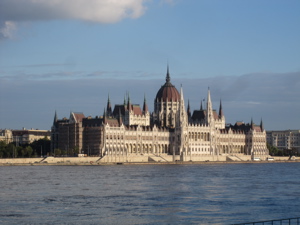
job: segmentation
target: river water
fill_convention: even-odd
[[[246,163],[244,164],[209,164],[187,165],[123,165],[101,166],[4,166],[0,167],[0,224],[6,224],[227,224],[296,217],[300,217],[300,180],[299,175],[300,163]]]

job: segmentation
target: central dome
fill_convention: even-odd
[[[178,102],[180,99],[180,95],[178,91],[174,85],[172,85],[170,81],[169,68],[167,69],[166,82],[162,87],[161,87],[157,93],[155,100],[157,102],[167,102],[165,101],[172,102],[170,101],[176,102],[174,101]]]

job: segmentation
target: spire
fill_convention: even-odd
[[[122,123],[122,118],[121,109],[119,107],[119,125],[121,126],[123,122]]]
[[[111,116],[112,112],[112,110],[110,100],[109,93],[108,96],[107,107],[106,112],[107,110],[107,115],[110,116]]]
[[[190,102],[188,98],[188,102],[187,111],[188,119],[190,119],[191,115],[190,106]]]
[[[262,117],[261,120],[260,126],[262,133],[264,131],[264,127]]]
[[[143,108],[143,112],[145,115],[148,111],[148,106],[147,106],[145,94],[144,95],[144,101]]]
[[[206,114],[207,112],[206,117],[206,121],[208,124],[212,124],[210,123],[214,122],[213,112],[211,98],[210,94],[210,90],[208,86],[207,102],[206,111],[207,111]]]
[[[103,122],[105,125],[106,119],[106,111],[104,107],[103,118]]]
[[[200,111],[203,111],[202,101],[201,100]]]
[[[222,103],[220,98],[220,102],[219,113],[219,118],[222,118],[224,116],[222,108]]]
[[[180,99],[179,114],[179,123],[181,127],[187,125],[187,112],[185,110],[185,106],[183,92],[182,86],[181,84],[180,95]]]
[[[252,117],[251,118],[251,129],[254,129],[254,125]]]
[[[55,109],[55,114],[53,124],[55,124],[56,123],[58,119],[57,118],[57,113]]]
[[[104,107],[103,118],[106,116],[106,109]]]
[[[124,103],[124,108],[126,108],[126,103],[127,105],[126,100],[126,93],[124,96],[124,100],[123,105]]]
[[[169,63],[167,66],[166,82],[166,83],[170,83],[170,79],[169,68]]]
[[[128,111],[131,111],[131,103],[129,94],[128,92],[128,96],[127,107]]]

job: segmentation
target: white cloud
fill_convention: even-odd
[[[16,29],[17,28],[16,23],[15,23],[11,21],[6,21],[4,22],[0,22],[0,39],[3,39],[12,38],[14,33]]]
[[[48,20],[79,20],[105,24],[110,23],[115,23],[127,18],[136,19],[143,15],[146,9],[145,4],[146,0],[88,0],[90,1],[82,0],[1,0],[0,5],[0,33],[3,38],[11,38],[12,31],[16,29],[15,22]]]

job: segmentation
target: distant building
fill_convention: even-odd
[[[70,113],[69,119],[66,118],[59,120],[56,113],[51,131],[52,151],[56,148],[67,150],[77,148],[84,154],[99,156],[102,161],[115,162],[138,161],[139,158],[147,156],[154,161],[165,161],[176,160],[187,161],[218,160],[227,156],[234,156],[238,158],[250,159],[256,157],[264,159],[268,156],[268,150],[266,146],[266,133],[261,120],[260,125],[255,125],[252,120],[247,124],[239,122],[234,125],[226,125],[221,101],[218,112],[213,108],[209,89],[207,94],[206,109],[202,105],[202,101],[199,109],[191,112],[189,101],[186,110],[184,99],[183,90],[178,91],[172,84],[168,68],[165,83],[158,91],[154,100],[154,112],[149,112],[147,103],[145,98],[142,106],[132,103],[129,94],[124,100],[123,104],[115,104],[113,111],[109,97],[103,115],[93,118],[89,117],[85,117],[83,113]]]
[[[12,141],[13,143],[13,135],[11,130],[5,129],[4,130],[0,130],[0,141],[3,141],[7,144],[11,143]]]
[[[267,131],[267,143],[269,143],[271,145],[276,147],[281,150],[293,150],[293,149],[300,153],[300,130],[283,130],[281,131]]]
[[[13,138],[13,142],[14,142],[18,145],[30,144],[31,143],[40,139],[46,138],[47,136],[50,141],[51,133],[49,130],[33,130],[35,129],[26,130],[25,128],[21,130],[12,130]]]
[[[5,141],[7,144],[13,142],[19,145],[29,144],[33,142],[46,137],[50,140],[51,136],[51,131],[47,130],[41,130],[35,129],[37,130],[32,129],[28,130],[24,128],[21,130],[10,130],[6,129],[4,130],[0,130],[0,141]]]

